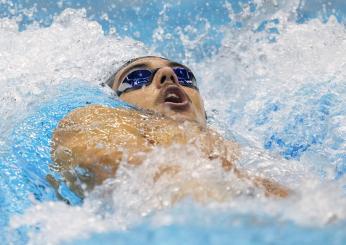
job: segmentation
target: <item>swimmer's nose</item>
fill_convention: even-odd
[[[158,70],[154,77],[154,82],[157,87],[160,88],[165,84],[167,83],[178,84],[178,79],[172,68],[168,67],[163,67]]]

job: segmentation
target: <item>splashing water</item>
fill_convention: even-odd
[[[212,52],[197,52],[210,38],[214,24],[204,20],[200,26],[178,26],[178,39],[171,43],[168,26],[173,4],[164,6],[158,18],[158,25],[153,32],[153,43],[144,44],[131,38],[124,38],[115,31],[106,36],[100,24],[88,18],[85,10],[66,9],[52,20],[52,24],[44,27],[34,23],[19,33],[16,19],[0,19],[0,71],[1,113],[0,187],[1,227],[5,229],[5,239],[10,243],[27,242],[34,244],[78,243],[78,239],[90,239],[90,244],[103,238],[107,241],[134,241],[134,236],[140,236],[145,243],[159,243],[174,233],[176,242],[187,241],[183,231],[191,232],[192,243],[226,243],[231,237],[235,242],[269,243],[280,237],[293,244],[292,233],[300,241],[341,244],[345,241],[346,198],[345,193],[346,173],[346,110],[345,59],[346,39],[345,27],[332,16],[324,22],[316,18],[298,25],[296,8],[307,3],[295,1],[254,1],[236,10],[233,2],[222,4],[229,20],[217,29],[222,33],[221,46]],[[196,74],[204,97],[210,126],[215,128],[227,138],[236,140],[241,146],[242,156],[238,163],[241,168],[253,174],[269,177],[290,187],[296,193],[286,200],[268,199],[258,190],[215,167],[221,164],[217,161],[206,161],[193,146],[187,149],[175,144],[167,149],[158,148],[148,155],[143,165],[134,169],[122,164],[115,178],[110,179],[90,193],[81,205],[68,205],[58,201],[53,190],[44,180],[49,171],[49,135],[61,116],[75,105],[65,108],[67,104],[80,103],[85,100],[112,105],[109,91],[95,92],[98,84],[108,78],[116,68],[131,57],[155,53],[167,54],[165,49],[178,40],[184,46],[182,50],[185,56],[179,58],[189,64]],[[196,179],[219,188],[221,194],[226,200],[220,203],[211,200],[201,204],[189,199],[173,204],[171,198],[179,191],[180,183]],[[153,176],[160,163],[180,165],[182,171],[175,179],[153,183]],[[42,143],[35,124],[36,116],[44,106],[48,106],[52,119],[42,117],[49,122]],[[49,107],[53,100],[57,107]],[[88,81],[79,85],[79,80]],[[84,89],[90,86],[91,92]]]

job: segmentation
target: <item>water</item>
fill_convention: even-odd
[[[53,244],[106,243],[158,243],[227,244],[231,241],[240,244],[296,243],[309,244],[344,244],[346,240],[345,230],[346,208],[346,127],[346,82],[346,37],[344,21],[346,15],[345,4],[341,1],[263,1],[173,1],[130,1],[61,1],[56,3],[2,0],[0,4],[0,95],[1,102],[0,171],[0,237],[7,243]],[[121,167],[115,178],[109,180],[90,194],[83,202],[63,184],[58,193],[72,204],[57,201],[57,195],[45,178],[49,173],[60,182],[62,178],[50,168],[50,137],[59,120],[70,110],[91,103],[99,103],[111,106],[126,106],[115,99],[110,90],[97,86],[128,58],[148,54],[159,54],[187,63],[196,75],[205,101],[209,124],[229,139],[233,139],[241,144],[242,156],[237,165],[253,174],[270,177],[290,187],[296,193],[287,200],[266,199],[263,194],[219,169],[217,161],[206,161],[193,146],[186,149],[175,145],[168,149],[157,149],[149,155],[143,165],[137,168]],[[223,186],[228,198],[223,204],[212,201],[201,204],[187,199],[173,206],[170,199],[181,183],[192,178],[205,181],[212,185]],[[155,186],[151,180],[159,163],[180,164],[182,171],[175,181],[164,181]]]

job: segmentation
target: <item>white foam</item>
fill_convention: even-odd
[[[224,212],[240,214],[267,215],[275,217],[279,220],[292,220],[302,225],[315,226],[320,226],[346,218],[346,199],[339,190],[341,181],[337,182],[333,181],[321,183],[319,179],[308,170],[278,158],[273,158],[257,151],[257,156],[261,155],[260,166],[249,171],[252,175],[261,171],[264,175],[273,177],[289,186],[294,190],[294,194],[287,200],[267,199],[260,190],[254,188],[250,182],[241,181],[232,174],[224,172],[219,161],[210,161],[201,156],[200,152],[192,146],[187,148],[176,145],[168,149],[157,149],[153,152],[148,154],[144,163],[138,167],[129,166],[123,163],[117,173],[116,177],[107,180],[103,185],[98,187],[86,198],[84,203],[81,207],[69,206],[60,202],[39,203],[28,209],[24,215],[12,217],[11,224],[12,230],[27,224],[40,229],[29,229],[30,244],[57,244],[63,241],[86,238],[92,234],[127,229],[141,223],[144,217],[151,215],[152,222],[155,226],[188,222],[188,214],[177,216],[170,212],[170,208],[180,203],[172,203],[172,198],[190,181],[195,181],[203,183],[210,187],[214,187],[226,197],[223,203],[216,202],[211,199],[203,204],[211,213]],[[181,171],[172,178],[163,176],[159,181],[155,182],[154,177],[160,165],[180,166]],[[186,202],[188,206],[195,205],[190,202]]]
[[[60,15],[56,17],[52,25],[48,28],[38,28],[35,24],[23,32],[19,32],[15,20],[0,19],[0,85],[1,103],[0,112],[3,119],[0,123],[2,130],[11,128],[11,124],[17,120],[23,115],[28,115],[36,103],[40,103],[52,95],[61,81],[71,79],[78,79],[88,81],[95,84],[105,80],[117,67],[130,58],[142,55],[150,51],[143,44],[127,38],[121,39],[116,36],[105,36],[100,25],[96,22],[86,20],[84,10],[77,10],[67,9]]]

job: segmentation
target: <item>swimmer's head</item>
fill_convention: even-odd
[[[205,127],[206,121],[205,111],[202,99],[198,90],[195,78],[190,69],[183,65],[160,57],[152,56],[147,56],[134,59],[126,63],[121,67],[107,83],[112,89],[116,91],[120,98],[125,101],[141,108],[155,111],[180,121],[188,120],[197,122]]]

